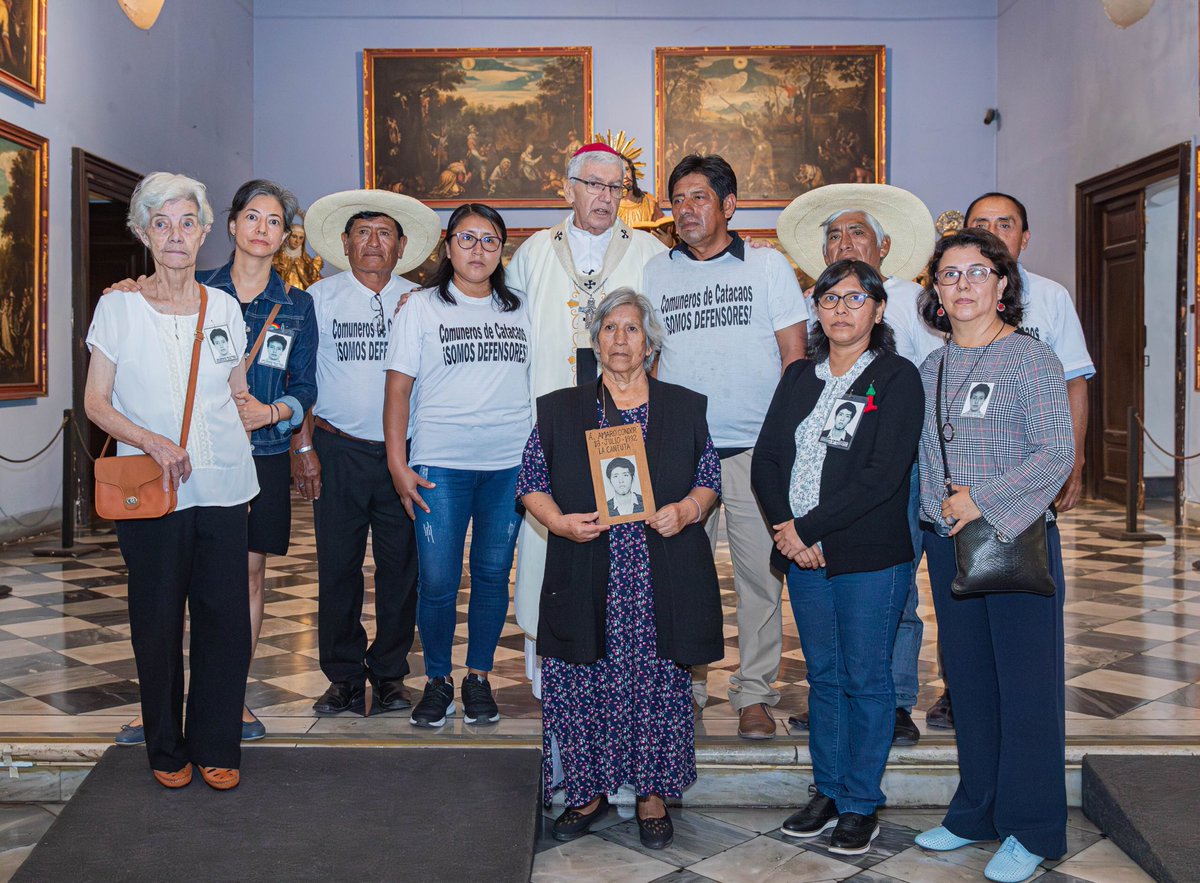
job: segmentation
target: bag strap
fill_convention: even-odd
[[[944,425],[942,413],[943,395],[942,396],[943,384],[944,366],[946,354],[943,350],[938,371],[936,389],[936,411],[937,423],[936,430],[939,440],[944,470],[944,481],[947,498],[952,496],[952,485],[945,437],[943,429]]]
[[[259,352],[270,327],[280,310],[282,305],[277,303],[272,308],[250,351],[245,358],[246,365],[252,364],[255,357]]]

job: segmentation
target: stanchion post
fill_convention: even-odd
[[[1127,410],[1127,454],[1126,507],[1124,528],[1101,526],[1096,529],[1101,536],[1108,538],[1134,542],[1165,542],[1165,537],[1157,533],[1141,530],[1139,524],[1138,496],[1141,479],[1142,445],[1142,435],[1137,408],[1131,405]]]
[[[75,541],[75,530],[74,517],[77,499],[77,492],[75,476],[73,410],[66,409],[63,416],[62,445],[63,455],[61,540],[58,546],[39,547],[33,550],[33,554],[38,557],[58,557],[79,558],[99,553],[101,549],[94,545],[78,545]]]

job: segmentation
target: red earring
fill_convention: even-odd
[[[936,311],[936,315],[940,317],[945,317],[945,311],[943,307],[939,306]]]
[[[997,310],[1003,313],[1006,308],[1004,303],[1000,300],[997,305]]]

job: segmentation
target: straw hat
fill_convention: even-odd
[[[441,235],[441,222],[435,211],[412,197],[378,189],[363,189],[338,192],[321,198],[313,203],[304,219],[304,228],[309,243],[326,262],[341,270],[350,269],[341,238],[349,219],[360,212],[377,212],[390,216],[399,223],[407,240],[404,252],[393,271],[398,276],[421,265],[436,245]]]
[[[920,199],[904,189],[890,185],[841,183],[828,185],[811,190],[794,199],[780,214],[777,224],[777,235],[782,245],[806,274],[816,280],[827,265],[823,254],[824,232],[821,225],[833,214],[846,210],[867,212],[877,220],[891,241],[890,249],[880,268],[883,275],[911,280],[924,270],[933,250],[936,236],[933,219],[928,209]]]

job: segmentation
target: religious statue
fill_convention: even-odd
[[[305,248],[306,237],[302,218],[297,217],[293,222],[288,235],[274,257],[272,263],[273,267],[280,275],[286,285],[302,289],[306,289],[321,278],[323,259],[318,256],[309,256]]]
[[[656,221],[665,217],[654,194],[642,191],[638,184],[640,174],[637,167],[644,167],[644,163],[636,161],[643,151],[641,147],[634,147],[635,138],[627,138],[624,130],[620,131],[614,139],[610,129],[605,136],[596,133],[595,140],[607,144],[620,154],[624,160],[627,170],[623,181],[626,191],[618,208],[618,217],[630,227],[652,231]]]

